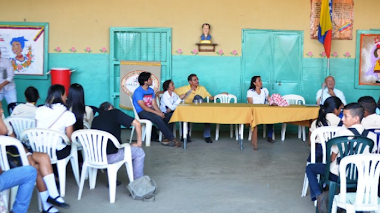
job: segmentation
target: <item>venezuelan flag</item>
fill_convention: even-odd
[[[321,9],[320,19],[320,23],[318,29],[318,39],[324,46],[325,52],[328,59],[330,56],[331,45],[332,35],[332,27],[331,14],[332,0],[322,0]]]

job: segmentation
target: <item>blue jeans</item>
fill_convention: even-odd
[[[306,169],[306,173],[309,183],[311,200],[314,201],[315,201],[318,196],[318,195],[322,194],[322,190],[320,187],[317,177],[318,173],[320,175],[325,175],[326,164],[320,163],[314,163],[316,164],[311,164],[307,165]],[[330,174],[330,180],[337,182],[338,178],[337,176],[331,173]]]
[[[36,169],[32,166],[22,166],[6,171],[0,175],[0,191],[5,191],[3,190],[9,189],[15,186],[19,186],[16,197],[16,199],[13,205],[12,211],[16,213],[27,213],[28,208],[31,200],[32,194],[36,181],[37,173]]]
[[[168,126],[165,122],[164,119],[157,115],[153,113],[149,112],[143,110],[139,113],[138,114],[141,119],[145,119],[149,120],[154,124],[156,125],[158,129],[162,132],[166,139],[170,140],[171,142],[174,138],[174,136],[172,130],[170,130]]]
[[[272,138],[273,136],[273,129],[274,125],[272,124],[266,124],[267,133],[267,137],[268,137]]]

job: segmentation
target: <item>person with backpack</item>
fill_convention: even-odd
[[[364,116],[364,109],[360,104],[356,103],[350,103],[344,107],[343,116],[342,120],[345,128],[340,131],[336,133],[335,137],[344,136],[362,136],[367,137],[374,141],[376,140],[376,135],[368,130],[365,130],[361,122]],[[325,173],[326,164],[320,163],[316,163],[314,164],[309,164],[306,168],[306,172],[309,182],[311,200],[313,201],[318,200],[318,207],[319,213],[327,213],[327,209],[328,198],[326,194],[321,192],[322,190],[319,185],[317,175],[324,175]],[[335,145],[331,147],[331,153],[326,157],[331,157],[330,172],[330,180],[337,182],[339,178],[339,164],[337,160],[340,157],[338,147]],[[364,153],[368,153],[371,150],[364,150]]]

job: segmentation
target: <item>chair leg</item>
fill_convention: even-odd
[[[115,202],[116,192],[117,170],[116,168],[112,167],[108,167],[107,171],[108,175],[109,194],[110,198],[110,203],[114,203]]]
[[[159,141],[162,142],[163,135],[161,131],[159,131]]]
[[[216,130],[215,134],[216,134],[215,136],[215,140],[218,140],[219,136],[219,131],[220,125],[218,124],[216,124]]]
[[[179,122],[179,133],[181,139],[182,137],[182,122]]]
[[[96,184],[97,174],[97,170],[99,169],[89,167],[88,169],[89,171],[89,181],[90,189],[94,189]]]
[[[286,126],[287,126],[286,123],[284,123],[282,124],[281,135],[281,140],[284,141],[285,140]]]
[[[134,134],[135,128],[136,127],[132,126],[131,135],[130,134],[130,139],[129,143],[132,143],[133,136]]]
[[[233,138],[234,131],[233,128],[233,124],[230,124],[230,138]]]
[[[193,123],[191,123],[190,126],[190,130],[188,130],[190,137],[191,135],[191,134],[193,127]]]
[[[176,123],[174,123],[173,128],[173,134],[175,138],[176,136]]]
[[[302,135],[303,133],[302,137],[304,142],[306,141],[306,127],[304,126],[302,126]]]
[[[248,141],[250,141],[252,136],[252,131],[250,127],[249,132]]]
[[[80,200],[82,195],[84,185],[85,179],[85,177],[87,173],[88,167],[86,163],[84,163],[82,167],[82,175],[81,175],[79,188],[78,195],[78,200]]]
[[[147,122],[145,131],[146,133],[146,141],[145,139],[146,146],[150,146],[151,144],[151,137],[152,127],[152,123],[150,123],[152,122],[148,123]]]
[[[336,182],[330,182],[329,189],[329,194],[328,201],[329,199],[328,206],[328,212],[331,212],[333,200],[335,195],[337,186]]]
[[[57,166],[58,174],[60,189],[60,196],[63,197],[65,196],[65,192],[66,178],[66,168],[68,161],[65,160],[67,159],[62,159],[57,162]]]
[[[304,181],[302,190],[301,197],[305,197],[307,193],[309,182],[308,184],[308,179],[306,173],[305,174]]]
[[[337,204],[335,200],[335,197],[333,200],[332,210],[331,211],[332,213],[336,213],[337,211]]]
[[[78,155],[76,149],[74,149],[76,150],[72,152],[72,157],[70,158],[70,162],[72,167],[73,173],[78,186],[79,186],[80,177],[79,176],[79,170]]]
[[[238,141],[239,137],[238,139],[239,135],[239,129],[238,131],[239,125],[236,124],[235,127],[235,131],[236,141]],[[242,140],[244,138],[242,134],[241,136]]]

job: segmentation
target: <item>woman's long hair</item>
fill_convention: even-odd
[[[253,84],[255,83],[257,78],[262,78],[259,76],[253,76],[251,79],[250,88],[248,89],[252,89],[255,90],[256,88],[257,87]]]
[[[320,106],[319,114],[317,119],[316,126],[319,127],[324,126],[328,126],[330,125],[327,120],[326,117],[327,113],[333,113],[334,111],[334,109],[339,109],[339,108],[342,104],[342,102],[338,97],[332,96],[325,100],[324,104]]]
[[[59,84],[55,84],[55,85],[50,86],[48,90],[48,94],[45,103],[45,105],[51,108],[53,104],[59,103],[63,105],[65,105],[63,100],[62,99],[62,95],[66,94],[65,93],[65,87]]]
[[[82,86],[80,84],[74,83],[76,84],[72,84],[69,88],[69,94],[67,102],[67,106],[74,114],[76,118],[76,123],[72,126],[74,127],[74,131],[79,129],[83,129],[83,122],[85,111],[84,91]]]

